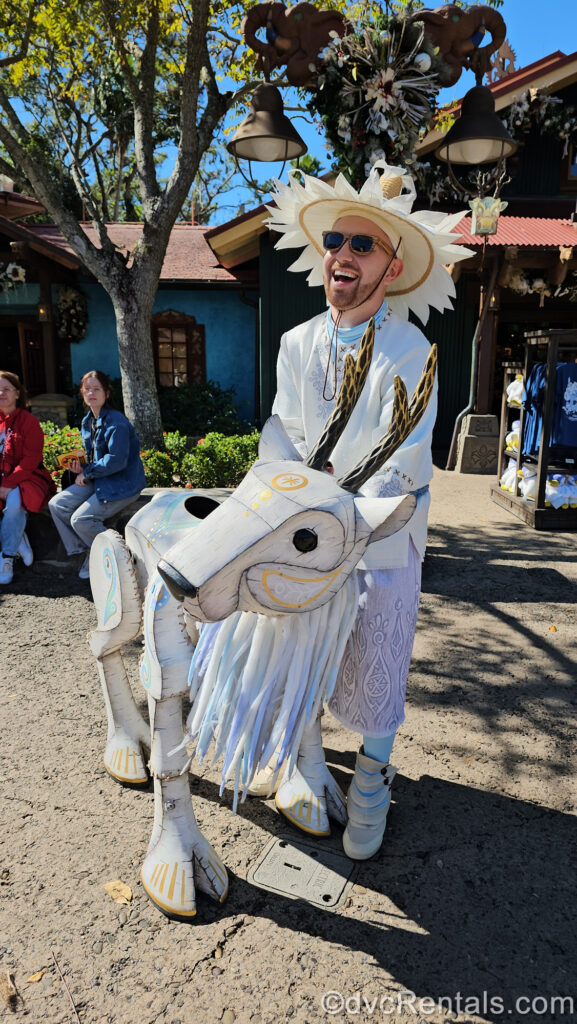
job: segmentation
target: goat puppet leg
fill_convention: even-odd
[[[321,715],[305,729],[302,737],[294,769],[286,773],[276,793],[276,805],[280,812],[294,825],[303,831],[318,836],[328,836],[330,832],[329,818],[333,818],[342,825],[347,825],[346,798],[327,767],[322,746]]]
[[[150,745],[150,729],[136,705],[127,675],[121,649],[140,634],[142,599],[130,553],[122,537],[116,531],[108,530],[95,537],[90,554],[90,580],[97,616],[97,627],[90,635],[90,647],[96,658],[104,699],[107,717],[107,739],[104,754],[104,766],[112,778],[123,785],[139,788],[149,784],[146,760]]]
[[[155,805],[154,827],[141,873],[142,883],[151,901],[170,918],[189,921],[196,913],[196,888],[222,903],[228,892],[228,877],[223,863],[198,828],[193,812],[188,775],[189,758],[183,742],[183,697],[188,693],[188,673],[193,649],[185,624],[183,609],[169,593],[158,575],[154,573],[149,583],[145,599],[144,626],[145,647],[141,665],[141,680],[148,692],[152,739],[150,769],[154,779]]]

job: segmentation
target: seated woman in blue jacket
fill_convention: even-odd
[[[77,475],[73,484],[53,497],[49,503],[50,511],[68,555],[84,554],[85,558],[79,572],[80,579],[89,579],[89,555],[92,542],[96,535],[105,530],[104,520],[110,518],[132,502],[146,485],[144,470],[140,456],[140,444],[138,436],[126,416],[109,405],[110,382],[106,374],[98,370],[90,370],[82,377],[80,393],[88,412],[82,420],[81,431],[87,463],[83,467],[79,461],[72,462],[69,469]]]

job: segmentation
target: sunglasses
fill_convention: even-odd
[[[398,248],[398,244],[393,253],[388,245],[380,238],[374,236],[363,234],[347,234],[339,231],[332,230],[323,232],[322,238],[325,251],[330,252],[338,252],[348,240],[351,251],[356,255],[368,255],[378,246],[382,247],[386,253],[391,256],[395,255]]]

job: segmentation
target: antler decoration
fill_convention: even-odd
[[[344,431],[360,395],[367,376],[372,357],[375,331],[375,320],[371,318],[361,340],[356,362],[351,354],[346,355],[342,384],[333,410],[320,436],[305,460],[305,464],[313,469],[323,470],[338,439]]]
[[[395,375],[393,410],[390,427],[386,434],[373,448],[360,464],[338,481],[342,488],[356,493],[368,479],[394,454],[418,423],[425,411],[433,389],[437,360],[437,346],[433,345],[416,388],[408,405],[406,388],[402,379]]]

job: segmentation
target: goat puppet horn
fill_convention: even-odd
[[[409,404],[404,383],[397,375],[394,380],[394,396],[391,423],[386,434],[360,463],[337,482],[344,489],[356,493],[363,485],[398,449],[416,426],[424,414],[433,389],[437,362],[437,346],[433,345],[416,388]]]
[[[375,321],[371,318],[361,340],[356,361],[351,354],[346,355],[342,384],[333,410],[320,436],[305,460],[305,464],[313,469],[323,470],[339,438],[343,432],[355,407],[364,385],[372,358],[375,332]]]

